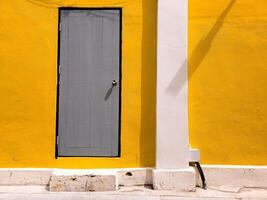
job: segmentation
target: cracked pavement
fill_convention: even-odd
[[[164,191],[154,191],[148,188],[140,187],[124,187],[115,192],[89,192],[85,193],[77,192],[78,193],[70,192],[50,192],[43,186],[0,186],[0,200],[20,200],[24,199],[31,200],[47,200],[45,199],[54,200],[73,200],[71,199],[80,200],[146,200],[198,200],[207,199],[211,200],[222,199],[228,200],[235,199],[267,199],[267,188],[249,188],[227,187],[210,187],[206,190],[201,189],[197,188],[196,192],[186,192]]]

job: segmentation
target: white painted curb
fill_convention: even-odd
[[[20,168],[16,169],[0,169],[0,185],[2,186],[6,186],[13,185],[11,186],[30,185],[48,185],[51,176],[53,171],[53,169],[31,169],[23,168]]]
[[[204,165],[202,166],[207,182],[207,186],[210,187],[223,187],[227,188],[236,187],[242,188],[243,187],[267,187],[267,166],[241,166],[219,165]],[[199,186],[201,185],[201,181],[199,176],[197,176],[197,185]]]
[[[195,191],[196,189],[196,182],[195,178],[196,178],[194,169],[190,167],[189,167],[185,169],[173,170],[153,170],[153,188],[156,190],[168,190],[183,191],[188,192]]]
[[[0,169],[0,186],[7,186],[44,185],[49,185],[50,180],[52,176],[85,176],[89,174],[99,176],[111,176],[115,177],[115,181],[116,187],[130,186],[153,185],[153,179],[152,175],[153,169],[151,168],[116,169],[94,170],[83,170],[61,169],[39,169],[35,168],[31,169],[21,168],[16,169],[12,168],[7,169]],[[223,187],[225,188],[230,187],[236,187],[240,188],[245,187],[267,187],[267,166],[238,166],[216,165],[203,165],[202,167],[207,180],[207,187]],[[199,177],[197,170],[196,172],[196,185],[201,186],[201,181]]]

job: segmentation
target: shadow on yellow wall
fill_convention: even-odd
[[[155,2],[144,0],[143,3],[143,24],[142,47],[142,55],[141,98],[141,124],[140,147],[140,166],[154,166],[155,164],[156,120],[156,34],[151,34],[157,32],[157,6]],[[171,82],[167,90],[174,95],[177,95],[186,81],[184,74],[188,70],[188,78],[189,80],[202,62],[210,50],[213,41],[223,26],[225,19],[236,2],[236,0],[231,0],[221,14],[205,38],[202,39],[197,45],[190,56],[188,61],[186,60]],[[187,61],[189,64],[189,70],[187,67]]]
[[[212,43],[214,39],[223,26],[225,18],[226,18],[228,14],[231,10],[233,6],[236,2],[236,0],[231,0],[230,2],[218,18],[216,22],[208,33],[206,37],[201,40],[197,45],[195,49],[193,50],[192,54],[189,59],[189,80],[194,73],[202,62],[210,50]]]
[[[156,131],[156,68],[156,57],[157,25],[157,2],[154,0],[143,0],[143,21],[142,44],[142,54],[141,87],[141,123],[140,146],[140,166],[145,167],[153,167],[155,164],[155,153]]]
[[[142,58],[141,81],[141,122],[140,145],[140,166],[145,167],[153,167],[155,164],[155,152],[156,118],[156,43],[157,21],[157,2],[153,0],[143,0],[142,4],[143,8],[143,21],[142,44]]]
[[[192,147],[201,149],[201,161],[206,164],[256,165],[266,165],[266,155],[267,151],[265,138],[267,133],[266,118],[267,109],[266,102],[266,87],[267,83],[266,62],[267,45],[266,34],[266,17],[267,9],[265,0],[248,0],[244,1],[232,0],[220,0],[212,2],[205,0],[200,3],[196,0],[189,1],[189,53],[189,117],[190,139]]]
[[[209,51],[213,41],[222,27],[223,27],[224,21],[227,15],[230,11],[234,4],[235,4],[236,0],[231,0],[230,2],[225,9],[218,18],[216,22],[211,29],[205,38],[201,39],[201,40],[197,45],[190,56],[188,61],[186,59],[183,64],[179,71],[176,74],[167,89],[168,91],[174,95],[177,95],[180,91],[186,81],[186,77],[183,75],[186,73],[187,69],[188,68],[188,81],[200,65]],[[189,66],[189,68],[187,66],[187,62]]]

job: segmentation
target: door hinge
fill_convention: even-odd
[[[62,23],[60,21],[59,26],[59,31],[63,30],[62,29]]]
[[[61,65],[59,65],[59,74],[61,74]]]
[[[57,136],[57,142],[56,142],[58,146],[59,144],[59,136]]]

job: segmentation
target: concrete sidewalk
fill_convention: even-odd
[[[261,188],[229,188],[225,189],[219,188],[210,188],[207,190],[197,189],[197,191],[189,193],[164,191],[154,191],[147,188],[140,187],[136,187],[124,188],[116,192],[101,192],[81,193],[59,192],[56,193],[47,191],[45,187],[39,186],[0,186],[0,200],[20,200],[24,199],[29,200],[184,200],[198,200],[207,199],[211,200],[220,199],[224,199],[228,200],[233,199],[267,199],[267,189]]]

